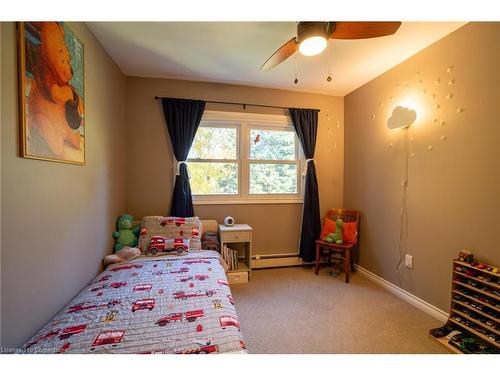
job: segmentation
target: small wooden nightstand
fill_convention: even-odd
[[[238,270],[233,270],[228,272],[228,279],[234,283],[250,281],[251,275],[252,244],[252,227],[246,224],[236,224],[232,226],[226,226],[219,223],[219,231],[221,247],[222,249],[225,244],[234,243],[244,243],[245,247],[245,256],[244,261],[239,261]]]

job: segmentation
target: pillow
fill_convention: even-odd
[[[175,217],[149,216],[143,217],[138,247],[141,252],[145,253],[150,242],[152,236],[163,236],[166,240],[179,238],[182,239],[189,239],[189,250],[201,250],[201,240],[200,236],[201,232],[201,224],[198,217],[179,218]]]
[[[175,250],[174,253],[176,253],[180,255],[183,254],[187,253],[189,251],[190,243],[190,239],[177,238],[175,239],[167,239],[166,242],[166,249],[169,250]]]
[[[332,220],[328,218],[325,218],[324,220],[323,227],[320,238],[321,240],[325,237],[330,233],[335,233],[336,229],[336,224],[335,220]]]
[[[149,244],[144,251],[145,255],[150,256],[162,255],[168,253],[168,254],[183,255],[188,254],[189,250],[190,239],[175,238],[177,239],[165,239],[165,237],[160,235],[156,235],[152,236]]]
[[[121,250],[117,251],[115,254],[122,258],[126,260],[129,260],[139,256],[140,255],[140,251],[135,247],[124,246]]]
[[[103,260],[103,264],[105,268],[109,265],[111,264],[115,264],[120,263],[125,261],[125,259],[115,254],[109,254],[111,255],[106,255]]]
[[[357,227],[356,222],[344,222],[343,225],[342,229],[343,241],[345,244],[356,244],[357,242]]]
[[[104,266],[105,267],[106,267],[111,264],[114,264],[124,262],[124,261],[133,259],[139,256],[141,253],[138,248],[134,248],[126,246],[125,247],[118,251],[117,253],[105,256],[103,260]]]
[[[189,252],[189,247],[190,239],[175,238],[177,239],[166,239],[162,236],[153,236],[150,241],[150,243],[145,250],[145,254],[149,256],[162,255],[166,253],[179,255],[183,255]]]

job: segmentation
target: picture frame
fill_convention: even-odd
[[[84,45],[65,22],[19,22],[17,25],[18,31],[19,112],[20,134],[20,156],[26,158],[81,165],[85,165],[86,131],[85,125],[84,66]]]

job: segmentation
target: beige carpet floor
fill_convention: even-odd
[[[428,329],[441,325],[439,321],[395,296],[358,273],[353,274],[349,284],[344,284],[343,273],[336,278],[327,275],[328,267],[324,266],[317,277],[311,267],[294,267],[256,270],[252,271],[252,280],[247,284],[237,284],[231,286],[246,345],[250,353],[396,353],[447,353],[447,351],[428,337]]]

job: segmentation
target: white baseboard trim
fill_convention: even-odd
[[[356,265],[356,271],[368,278],[382,287],[400,298],[416,307],[444,323],[448,320],[449,314],[436,307],[412,294],[405,290],[391,283],[377,275],[369,271],[358,265]]]

